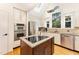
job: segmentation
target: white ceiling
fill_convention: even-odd
[[[36,7],[38,4],[36,3],[15,3],[17,4],[13,4],[19,6],[26,10],[27,11],[29,11]]]
[[[29,19],[30,17],[33,21],[33,17],[35,19],[41,19],[39,20],[44,19],[49,16],[46,15],[50,13],[47,13],[47,11],[52,9],[57,5],[59,4],[46,3],[45,4],[43,3],[44,4],[39,4],[36,6],[34,6],[36,7],[32,9],[29,13]]]
[[[47,18],[48,18],[50,13],[47,13],[47,11],[55,8],[55,6],[63,6],[61,7],[66,9],[64,10],[69,9],[67,11],[70,9],[71,12],[71,5],[73,10],[76,9],[77,9],[77,8],[79,4],[73,5],[75,4],[66,4],[52,3],[19,3],[16,5],[20,5],[19,6],[24,8],[22,9],[25,9],[27,11],[29,19],[33,20],[40,19],[38,20],[43,20]],[[69,5],[70,5],[70,6],[69,7]],[[76,6],[76,7],[75,8],[75,6]],[[73,9],[73,7],[74,7],[74,8]],[[79,9],[78,8],[78,10],[79,10]],[[28,13],[28,11],[29,11],[29,12]]]

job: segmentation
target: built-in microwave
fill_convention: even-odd
[[[21,31],[25,30],[25,25],[23,24],[15,24],[15,31]]]

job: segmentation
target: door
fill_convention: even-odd
[[[0,11],[0,54],[4,54],[7,53],[8,49],[8,13],[4,11]]]

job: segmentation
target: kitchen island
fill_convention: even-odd
[[[54,52],[54,41],[53,36],[44,36],[46,35],[42,36],[37,36],[39,35],[35,36],[37,35],[31,35],[33,36],[23,37],[19,38],[21,39],[21,55],[52,55]]]

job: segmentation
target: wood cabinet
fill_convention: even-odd
[[[27,45],[24,41],[21,40],[21,55],[52,55],[54,52],[54,42],[53,38],[50,39],[43,43],[33,48],[32,49],[29,45],[28,47],[28,43]],[[53,42],[51,41],[53,40]]]

